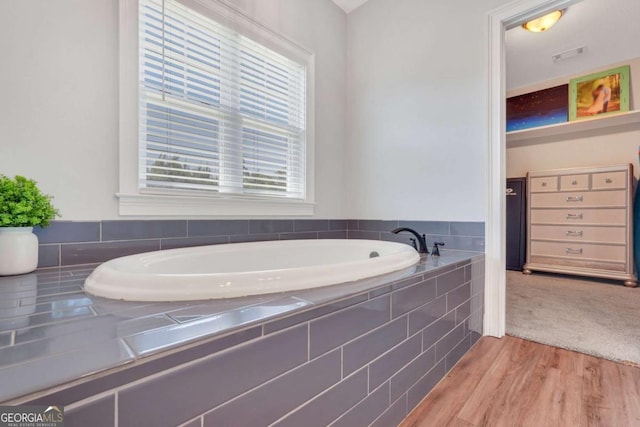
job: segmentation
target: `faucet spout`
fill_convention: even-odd
[[[395,229],[390,232],[397,234],[401,232],[407,232],[412,233],[415,237],[418,243],[418,252],[420,253],[429,254],[427,247],[425,234],[420,235],[419,233],[414,230],[410,228],[405,227],[401,227]]]

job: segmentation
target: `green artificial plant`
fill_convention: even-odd
[[[12,178],[0,174],[0,227],[20,227],[47,226],[52,219],[60,214],[53,206],[51,202],[52,197],[41,193],[37,186],[35,181],[26,178],[22,176],[16,176]]]

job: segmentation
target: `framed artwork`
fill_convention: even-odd
[[[566,122],[568,117],[568,99],[569,97],[568,84],[562,85],[533,92],[508,98],[506,102],[506,131],[508,132],[549,125]]]
[[[569,120],[573,121],[591,117],[618,113],[629,110],[629,91],[630,67],[627,65],[570,80],[569,101]]]

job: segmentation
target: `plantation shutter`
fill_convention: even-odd
[[[305,195],[306,97],[306,64],[301,64],[174,0],[140,0],[139,34],[140,58],[139,115],[140,145],[139,184],[142,189],[162,192],[192,191],[303,199]]]

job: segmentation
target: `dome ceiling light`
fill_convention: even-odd
[[[522,24],[522,27],[529,31],[534,32],[541,32],[545,31],[555,25],[558,21],[563,15],[567,9],[558,10],[545,15]]]

